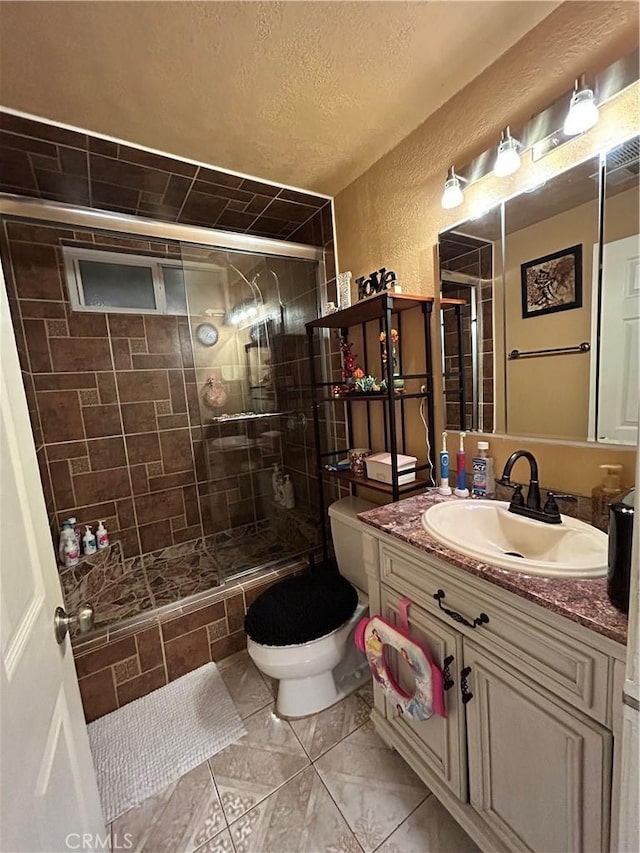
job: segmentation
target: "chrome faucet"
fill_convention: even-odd
[[[513,493],[509,508],[510,512],[541,521],[554,524],[561,523],[561,518],[558,506],[555,500],[553,493],[549,493],[543,509],[541,505],[541,499],[538,475],[538,466],[537,461],[531,452],[524,450],[517,450],[507,459],[499,483],[513,488]],[[514,465],[520,457],[528,460],[530,468],[530,481],[526,501],[522,493],[522,485],[511,483],[510,476]]]

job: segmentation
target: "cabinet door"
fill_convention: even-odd
[[[462,658],[462,638],[459,633],[429,615],[413,603],[409,610],[409,630],[414,637],[428,648],[433,660],[442,668],[447,658],[452,658],[448,668],[454,683],[445,693],[447,717],[443,718],[435,715],[424,721],[419,721],[399,713],[391,699],[385,699],[386,717],[410,744],[433,771],[451,790],[459,799],[466,800],[467,786],[464,710],[459,700],[459,674]],[[411,693],[415,683],[408,667],[401,657],[390,650],[387,658],[391,671],[402,688]],[[381,586],[381,615],[394,625],[398,622],[398,603],[401,597],[387,587]]]
[[[490,655],[465,638],[464,661],[469,693],[466,709],[471,804],[511,850],[534,850],[538,853],[562,853],[606,851],[608,847],[609,797],[611,781],[611,733],[553,699],[550,693],[533,689]]]

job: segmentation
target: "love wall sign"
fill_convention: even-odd
[[[396,273],[384,267],[366,276],[363,276],[355,280],[358,287],[358,300],[391,290],[397,281]]]

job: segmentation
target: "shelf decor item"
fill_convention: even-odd
[[[348,271],[337,275],[337,303],[340,310],[347,308],[351,306],[351,287],[352,273]]]
[[[394,388],[397,393],[401,393],[404,389],[404,380],[395,377],[399,375],[399,369],[396,345],[399,341],[399,332],[393,327],[390,332],[391,344],[391,363]],[[387,362],[389,357],[385,332],[380,332],[379,339],[381,346],[381,356],[383,371],[387,372]]]
[[[367,448],[354,448],[349,452],[350,466],[351,472],[356,476],[361,477],[365,476],[365,458],[370,455],[371,451]]]
[[[358,287],[358,299],[360,300],[389,291],[396,291],[397,276],[395,272],[382,267],[382,268],[369,274],[368,277],[362,276],[355,280]]]
[[[368,394],[380,392],[380,387],[376,380],[372,375],[363,375],[355,378],[355,393],[364,393]]]
[[[347,337],[340,336],[340,348],[342,355],[342,378],[347,385],[354,385],[354,374],[356,370],[356,356],[352,351],[353,344],[348,341]]]

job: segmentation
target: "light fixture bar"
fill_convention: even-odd
[[[588,86],[584,73],[575,83],[574,91],[571,97],[569,109],[564,122],[563,131],[566,136],[575,136],[587,131],[596,125],[599,119],[599,112],[593,90]]]
[[[465,179],[456,174],[453,164],[448,171],[447,178],[444,185],[444,189],[441,201],[441,205],[443,209],[452,209],[462,204],[464,197],[461,184]]]
[[[520,142],[512,137],[510,131],[510,127],[508,126],[502,131],[501,140],[498,146],[496,159],[494,166],[494,174],[498,177],[506,177],[514,173],[520,168],[521,162],[518,150],[520,146]]]

